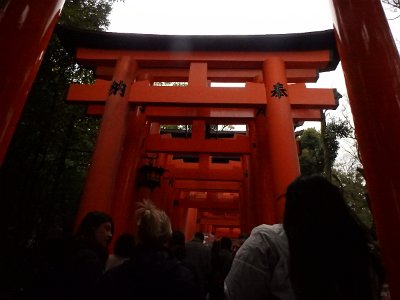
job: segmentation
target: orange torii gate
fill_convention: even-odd
[[[399,237],[400,219],[399,201],[400,183],[398,172],[400,165],[398,154],[400,150],[399,125],[400,111],[398,103],[399,95],[400,59],[383,10],[380,0],[359,1],[355,0],[331,0],[333,11],[333,20],[336,39],[342,61],[359,144],[361,152],[378,235],[387,269],[392,299],[400,299],[400,241]],[[53,28],[63,5],[65,0],[8,0],[0,4],[0,34],[7,43],[3,43],[0,50],[2,54],[0,72],[3,77],[0,87],[0,167],[3,160],[32,83],[41,61]],[[128,140],[137,142],[126,143],[125,147],[135,148],[143,138],[138,128],[130,126],[126,134]],[[145,123],[143,114],[132,112],[128,116],[132,123],[140,124]],[[247,70],[235,70],[236,76],[252,80],[254,72]],[[108,78],[110,66],[100,67],[96,68],[99,76],[104,72]],[[103,109],[96,106],[89,106],[87,111],[99,114]],[[182,78],[187,71],[178,69],[174,78]],[[251,162],[248,155],[243,155],[242,160],[247,167]],[[128,178],[129,170],[119,171],[121,178]],[[292,72],[287,72],[288,82],[297,82],[288,79],[297,76]],[[161,69],[153,76],[163,76],[165,72]],[[216,77],[223,77],[225,73],[218,69]],[[306,73],[301,69],[298,76],[305,79]],[[312,79],[316,72],[310,72],[307,76]],[[137,162],[132,157],[127,156],[131,163]],[[247,185],[245,180],[242,190],[247,191]],[[119,181],[119,187],[129,182]],[[254,128],[254,123],[249,123],[249,127]],[[211,77],[212,70],[208,70]]]
[[[132,219],[133,203],[144,196],[135,185],[136,175],[146,155],[157,155],[157,165],[172,171],[166,173],[160,188],[152,193],[151,199],[169,213],[174,224],[179,224],[188,233],[196,229],[196,223],[210,225],[211,221],[196,217],[198,213],[211,213],[218,208],[228,205],[223,193],[235,193],[237,220],[214,219],[217,225],[240,225],[242,231],[249,232],[256,224],[280,222],[282,216],[286,186],[299,174],[298,152],[294,134],[294,122],[320,119],[320,109],[337,108],[337,94],[335,89],[307,89],[304,82],[316,82],[319,72],[334,70],[339,62],[333,31],[280,35],[252,36],[163,36],[80,31],[60,27],[58,33],[66,48],[75,51],[78,62],[96,69],[96,82],[92,85],[71,85],[67,101],[89,104],[88,113],[102,114],[103,118],[77,221],[88,211],[96,209],[111,213],[121,231],[127,231]],[[207,124],[241,124],[247,124],[247,134],[220,139],[206,137]],[[160,134],[160,124],[188,124],[192,126],[189,139],[175,138]],[[189,207],[188,200],[180,207],[179,194],[192,192],[218,192],[220,196],[211,201],[209,197],[195,207]],[[182,162],[173,166],[169,159],[177,154],[198,155],[198,161],[189,168]],[[229,169],[235,162],[224,165],[211,162],[214,155],[239,157],[239,170]],[[213,87],[212,82],[244,83],[244,87]],[[188,82],[187,86],[157,86],[152,83],[157,82]]]

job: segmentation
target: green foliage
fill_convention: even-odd
[[[116,0],[67,0],[64,5],[62,12],[62,16],[59,22],[60,24],[65,25],[73,26],[78,28],[92,30],[104,30],[108,28],[109,24],[108,16],[111,12],[112,8],[112,3],[120,1]]]
[[[325,132],[325,136],[322,137],[321,133],[314,128],[305,129],[299,139],[302,147],[302,152],[299,158],[301,171],[302,175],[308,175],[316,173],[326,175],[324,171],[324,164],[326,161],[324,158],[324,152],[322,146],[323,138],[327,145],[328,162],[332,165],[336,158],[339,147],[338,138],[348,138],[352,133],[352,129],[346,121],[339,120],[335,120],[327,124]],[[365,181],[361,173],[356,170],[350,169],[346,171],[337,167],[332,173],[332,181],[339,185],[349,206],[358,218],[369,228],[373,227],[372,215],[367,200]]]
[[[344,120],[337,120],[333,119],[326,126],[325,131],[323,136],[324,142],[326,146],[327,163],[329,163],[329,167],[332,168],[334,162],[337,156],[339,148],[339,143],[338,139],[342,138],[346,138],[350,136],[352,129],[348,123]]]
[[[334,177],[338,183],[342,190],[347,203],[350,208],[364,225],[368,228],[372,229],[373,225],[373,221],[371,212],[367,198],[367,194],[364,177],[359,172],[355,172],[347,173],[338,169],[334,169]]]
[[[322,148],[321,141],[321,134],[314,128],[309,128],[304,130],[299,139],[300,141],[302,151],[299,158],[301,173],[304,175],[308,175],[317,173],[321,174],[324,169],[324,161]]]

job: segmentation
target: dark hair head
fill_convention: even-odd
[[[201,232],[196,232],[194,235],[194,237],[198,239],[203,242],[205,237],[204,238],[204,234]]]
[[[114,231],[114,224],[112,218],[107,214],[102,212],[96,211],[91,212],[87,213],[81,222],[77,230],[75,235],[78,239],[85,240],[91,242],[93,242],[95,238],[95,232],[98,227],[103,224],[109,222],[111,225],[112,234]]]
[[[221,249],[231,250],[232,244],[232,240],[228,237],[222,237],[220,241],[220,245]]]
[[[290,274],[293,287],[299,300],[308,299],[370,299],[371,293],[367,290],[370,285],[368,274],[369,255],[368,240],[365,232],[349,209],[339,188],[335,186],[325,178],[319,175],[301,176],[288,186],[286,194],[286,204],[283,225],[288,238],[290,254]]]
[[[284,218],[284,228],[290,232],[294,230],[326,230],[329,228],[335,231],[339,229],[338,226],[346,226],[351,214],[349,209],[346,204],[341,192],[339,188],[330,183],[327,179],[319,175],[312,175],[310,176],[301,176],[288,186],[286,194],[286,204]]]
[[[172,234],[170,242],[171,246],[184,246],[185,244],[185,236],[183,232],[179,230],[174,230],[172,233]]]
[[[114,245],[114,254],[115,254],[122,257],[131,257],[133,254],[135,246],[135,240],[134,235],[133,235],[129,233],[124,233],[119,236]]]

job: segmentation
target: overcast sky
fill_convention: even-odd
[[[332,28],[332,22],[329,0],[282,0],[278,1],[264,0],[205,0],[199,1],[177,0],[149,0],[145,1],[133,0],[125,0],[125,3],[116,3],[113,8],[110,31],[162,34],[258,34],[314,31]]]

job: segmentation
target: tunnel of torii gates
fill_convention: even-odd
[[[86,103],[88,115],[102,115],[101,126],[77,217],[77,222],[89,211],[98,210],[110,213],[115,221],[117,233],[133,230],[136,202],[148,197],[169,215],[173,228],[182,230],[189,240],[196,230],[223,236],[238,237],[240,233],[249,233],[254,226],[264,223],[271,224],[281,221],[285,202],[284,196],[287,185],[300,174],[297,145],[294,130],[299,122],[321,120],[321,109],[335,109],[338,104],[338,94],[335,89],[307,89],[305,82],[315,82],[321,72],[334,70],[339,62],[333,30],[310,33],[254,36],[166,36],[82,31],[58,27],[56,31],[67,50],[74,51],[78,63],[94,69],[96,81],[91,85],[71,84],[67,98],[68,103]],[[164,170],[159,187],[153,189],[137,184],[143,167],[149,165]],[[217,136],[210,131],[210,124],[246,124],[246,132],[229,135],[221,133]],[[191,125],[191,130],[183,137],[160,131],[160,125]],[[212,83],[243,83],[243,87],[213,87]],[[184,82],[184,86],[159,86],[157,82]]]
[[[205,210],[215,216],[217,211],[216,203],[222,206],[224,194],[210,185],[236,184],[241,187],[231,190],[226,186],[222,191],[231,193],[231,204],[236,203],[236,227],[245,231],[261,221],[275,218],[279,221],[282,205],[278,198],[285,184],[298,173],[294,142],[290,126],[297,121],[314,119],[310,114],[317,113],[311,104],[306,110],[297,97],[301,90],[307,91],[301,100],[310,100],[310,90],[302,89],[299,83],[316,81],[317,73],[306,80],[306,73],[331,69],[313,56],[314,61],[301,62],[300,54],[306,55],[310,37],[298,40],[299,48],[290,56],[282,45],[286,40],[275,43],[277,49],[263,52],[260,43],[223,44],[224,38],[214,48],[204,49],[196,46],[197,56],[191,52],[189,41],[178,39],[167,48],[157,50],[151,42],[140,50],[128,47],[127,37],[111,44],[109,34],[103,47],[88,47],[94,42],[87,40],[75,45],[79,60],[97,67],[97,86],[103,80],[116,82],[110,95],[110,83],[104,83],[103,93],[93,102],[94,92],[87,100],[89,113],[104,114],[101,132],[80,214],[89,209],[96,208],[95,193],[98,187],[98,208],[111,212],[118,221],[117,227],[128,228],[132,202],[140,192],[133,184],[139,165],[147,163],[142,158],[153,154],[157,159],[156,164],[170,169],[163,176],[161,187],[155,189],[151,197],[170,214],[175,226],[178,221],[193,225],[193,215],[197,213],[196,226]],[[335,38],[346,82],[346,86],[352,111],[375,223],[387,271],[392,300],[400,300],[400,158],[400,58],[380,0],[331,0]],[[0,48],[0,166],[3,161],[26,100],[65,0],[0,0],[0,33],[3,43]],[[248,134],[224,141],[198,138],[203,142],[193,143],[199,133],[193,130],[191,140],[164,141],[168,136],[158,137],[154,133],[158,124],[172,121],[197,124],[202,122],[229,123],[244,123],[248,125]],[[216,168],[216,163],[206,163],[208,154],[215,156],[240,157],[224,165],[228,169],[237,163],[242,172],[241,180],[209,180],[226,171],[221,168],[207,173],[208,180],[198,181],[207,168]],[[192,74],[196,69],[207,69],[206,80],[247,82],[245,89],[227,90],[208,88],[205,79]],[[171,87],[158,88],[149,84],[157,80],[168,80],[176,82],[180,80],[191,82],[187,89]],[[197,155],[199,163],[186,163],[176,160],[178,152],[167,149],[166,144],[184,149],[180,154]],[[203,205],[210,202],[213,194],[214,209],[192,205],[202,195]],[[260,98],[247,96],[257,94],[256,89],[264,89]],[[157,137],[163,149],[153,149]],[[243,146],[242,151],[235,152],[232,144]],[[155,54],[162,54],[164,49],[164,57],[153,60]],[[119,203],[108,200],[118,195]],[[139,99],[139,92],[152,91],[143,96]],[[279,97],[270,97],[273,88]],[[115,111],[121,111],[120,118],[113,116]],[[179,188],[179,184],[186,184],[190,188]],[[232,153],[220,153],[229,148]],[[230,77],[225,71],[231,67]],[[179,206],[170,206],[170,200]],[[175,74],[163,75],[174,70]],[[241,138],[243,143],[234,143]],[[187,179],[191,173],[194,179]],[[231,176],[235,172],[225,172]]]

